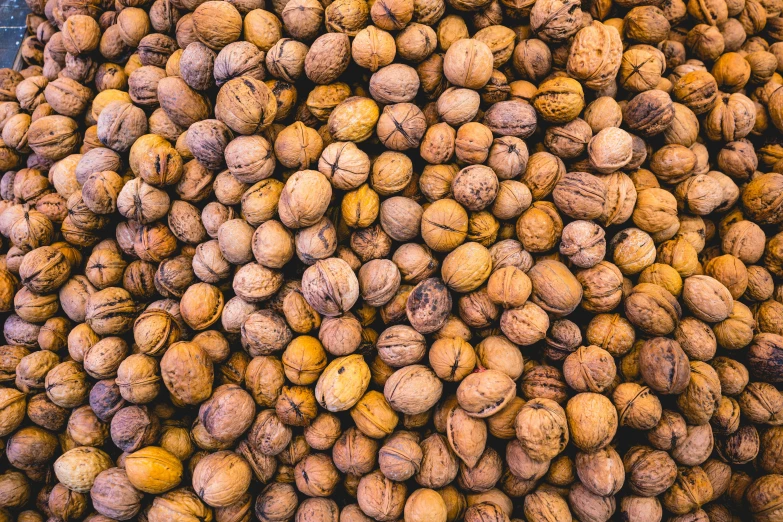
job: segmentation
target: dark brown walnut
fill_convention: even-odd
[[[560,319],[552,323],[549,333],[546,339],[546,355],[551,359],[557,361],[562,360],[579,348],[582,343],[583,338],[579,326],[575,323],[567,319]]]
[[[776,383],[781,381],[781,377],[780,373],[776,368],[776,362],[783,352],[783,338],[779,335],[771,333],[760,333],[754,337],[752,344],[750,346],[748,356],[748,368],[753,376],[768,382],[772,382]]]
[[[111,419],[111,441],[119,448],[127,452],[133,452],[153,443],[160,435],[160,419],[146,406],[130,405],[119,410]]]
[[[671,98],[666,92],[658,89],[653,89],[639,94],[632,98],[623,110],[623,119],[631,130],[645,137],[651,137],[664,131],[671,123],[674,117],[674,110]]]
[[[445,322],[451,309],[452,301],[450,293],[445,285],[439,279],[431,278],[423,281],[414,288],[407,299],[406,312],[411,325],[420,333],[427,334],[437,331]]]

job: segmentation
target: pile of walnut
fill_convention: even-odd
[[[783,214],[783,0],[448,0],[28,0],[30,33],[21,50],[27,69],[0,69],[0,253],[0,310],[5,345],[0,346],[0,522],[245,522],[570,522],[689,522],[783,522]]]

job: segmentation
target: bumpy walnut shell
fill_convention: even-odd
[[[528,455],[533,459],[539,461],[548,461],[562,452],[569,438],[565,411],[554,401],[542,398],[537,398],[531,400],[522,407],[515,421],[517,437]]]

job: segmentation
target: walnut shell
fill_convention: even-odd
[[[335,359],[327,366],[319,378],[315,388],[315,395],[320,404],[328,410],[334,412],[347,410],[353,407],[365,393],[370,381],[370,370],[360,355],[350,355],[345,357]]]
[[[219,451],[208,455],[201,459],[193,470],[193,487],[196,492],[207,505],[218,508],[233,504],[243,496],[249,487],[252,476],[251,468],[243,458],[235,453],[228,451]]]

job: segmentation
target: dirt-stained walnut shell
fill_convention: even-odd
[[[428,334],[439,330],[446,320],[451,309],[452,301],[450,293],[441,280],[435,278],[431,278],[423,281],[416,286],[407,298],[406,307],[406,314],[412,326],[421,334]]]
[[[327,366],[319,378],[315,390],[316,397],[320,404],[330,411],[344,411],[353,407],[365,393],[370,380],[370,370],[360,355],[351,355],[336,359]]]
[[[751,374],[767,382],[772,382],[776,383],[781,381],[781,376],[779,371],[777,370],[775,362],[780,355],[783,344],[783,337],[779,335],[771,333],[760,333],[755,336],[749,349],[748,358],[748,367]]]

